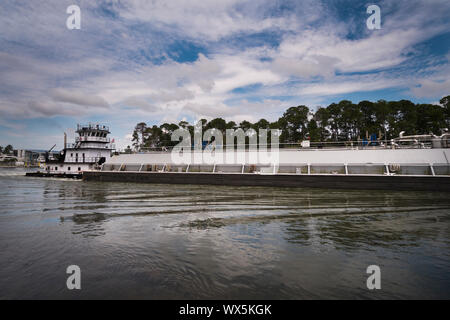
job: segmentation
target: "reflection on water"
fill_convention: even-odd
[[[360,191],[306,189],[103,183],[25,177],[11,174],[10,169],[0,172],[0,298],[226,298],[275,298],[450,298],[450,249],[450,198],[448,193]],[[67,291],[65,268],[72,264],[78,264],[82,271],[82,290],[77,292]],[[382,290],[375,292],[366,289],[366,267],[371,264],[380,265],[382,272]]]

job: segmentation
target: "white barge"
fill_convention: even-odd
[[[278,150],[277,159],[272,163],[258,163],[253,159],[259,159],[259,151],[234,151],[234,163],[230,164],[226,162],[227,151],[216,152],[213,162],[208,163],[194,161],[199,156],[194,150],[187,155],[189,163],[178,163],[174,161],[173,154],[167,151],[132,154],[123,154],[112,157],[103,164],[101,170],[85,172],[83,176],[84,180],[160,183],[228,185],[245,186],[262,186],[361,189],[418,190],[450,192],[450,133],[438,137],[430,135],[412,136],[403,136],[388,143],[378,143],[374,146],[348,142],[346,147],[334,148],[282,148]]]

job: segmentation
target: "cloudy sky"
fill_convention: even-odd
[[[409,99],[415,102],[438,102],[441,97],[450,94],[450,0],[343,1],[291,0],[172,0],[84,1],[68,0],[43,1],[1,0],[0,5],[0,145],[12,144],[18,148],[49,148],[56,142],[61,149],[64,130],[73,138],[76,123],[99,122],[109,125],[118,146],[123,147],[136,122],[145,121],[148,125],[185,120],[192,122],[198,119],[220,117],[238,122],[244,119],[255,121],[261,118],[276,120],[287,107],[303,104],[314,108],[344,99],[353,101],[386,99],[390,100]],[[366,7],[376,3],[381,9],[381,30],[368,30]],[[67,7],[74,4],[81,8],[81,29],[70,30],[66,27]]]

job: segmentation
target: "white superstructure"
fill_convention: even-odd
[[[110,159],[112,150],[114,149],[114,145],[112,144],[108,135],[110,132],[107,126],[95,124],[82,125],[78,124],[76,133],[79,135],[75,138],[75,143],[66,143],[66,137],[64,140],[65,147],[57,159],[46,159],[45,171],[49,173],[73,174],[82,173],[83,171],[96,170],[105,162]]]

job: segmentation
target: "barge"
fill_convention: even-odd
[[[303,147],[281,149],[277,150],[277,159],[271,163],[258,163],[255,159],[260,159],[258,151],[247,150],[234,152],[234,164],[226,164],[227,151],[216,152],[212,163],[196,163],[195,159],[202,157],[194,151],[189,152],[187,163],[174,163],[173,153],[166,151],[150,152],[134,154],[123,154],[109,158],[102,166],[101,170],[84,172],[83,179],[87,181],[134,182],[172,184],[192,184],[250,186],[357,189],[439,191],[450,192],[450,134],[444,134],[439,137],[430,135],[412,136],[402,136],[385,144],[367,145],[350,144],[342,147],[319,148]]]
[[[28,176],[75,178],[81,178],[86,181],[130,182],[168,184],[191,184],[317,188],[436,191],[450,192],[450,134],[446,133],[438,137],[433,135],[403,136],[384,143],[378,142],[372,145],[355,142],[349,142],[340,147],[326,147],[315,148],[306,143],[294,148],[282,148],[274,150],[209,150],[183,150],[185,161],[178,161],[174,154],[181,151],[167,150],[129,154],[111,155],[114,148],[107,136],[110,132],[107,126],[88,124],[90,125],[78,125],[75,144],[67,144],[57,159],[46,159],[45,172],[27,173]],[[208,162],[202,157],[208,152]]]

